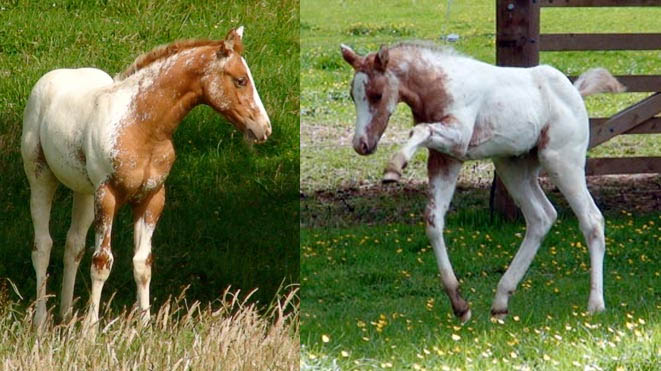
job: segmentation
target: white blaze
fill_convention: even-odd
[[[243,56],[241,59],[244,66],[248,74],[251,84],[253,88],[253,96],[254,104],[258,110],[260,114],[266,122],[270,124],[270,120],[266,112],[262,102],[258,93],[255,86],[254,80],[252,76],[251,72]]]
[[[361,137],[365,136],[367,132],[367,127],[372,120],[372,116],[366,94],[366,86],[368,81],[368,77],[365,73],[359,72],[355,75],[352,90],[357,113],[354,141],[356,141]]]

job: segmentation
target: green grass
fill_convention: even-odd
[[[452,1],[448,17],[446,1],[421,0],[413,2],[401,0],[384,2],[376,0],[319,1],[309,0],[301,3],[301,144],[303,151],[301,170],[301,185],[304,191],[341,187],[358,179],[372,180],[379,179],[386,159],[405,140],[412,121],[409,108],[401,104],[393,116],[377,153],[372,158],[356,159],[348,142],[354,127],[355,110],[349,96],[349,85],[353,71],[342,59],[339,50],[339,43],[348,44],[360,53],[374,52],[381,45],[409,39],[433,40],[441,44],[440,36],[455,32],[462,37],[452,46],[463,53],[489,63],[495,63],[495,1]],[[661,32],[658,22],[661,12],[660,8],[623,8],[573,9],[543,9],[541,16],[542,32]],[[661,69],[661,51],[610,51],[606,52],[545,52],[541,54],[541,63],[550,64],[570,75],[579,74],[591,67],[602,66],[617,74],[658,74]],[[590,157],[652,156],[661,154],[660,134],[621,136],[590,151]],[[645,93],[591,96],[587,101],[588,111],[595,117],[611,115],[645,96]],[[412,179],[424,179],[424,156],[419,156],[409,173]],[[343,167],[332,167],[337,163],[343,163]]]
[[[510,302],[510,316],[502,323],[489,321],[489,311],[497,283],[516,251],[525,233],[523,225],[489,220],[488,215],[478,210],[449,213],[446,234],[450,257],[464,293],[472,308],[473,318],[463,326],[453,316],[448,299],[440,287],[434,256],[421,224],[392,224],[364,227],[303,229],[301,236],[302,297],[301,324],[302,362],[304,369],[442,369],[603,369],[652,370],[661,367],[661,299],[658,285],[661,275],[658,262],[661,258],[661,216],[635,216],[625,212],[607,219],[607,251],[604,277],[607,312],[591,317],[585,311],[589,289],[589,259],[587,250],[574,218],[561,217],[548,236],[533,263]]]
[[[299,282],[299,218],[298,195],[299,171],[299,69],[298,0],[208,2],[204,1],[95,1],[69,0],[65,1],[0,1],[0,146],[0,236],[3,261],[0,265],[0,278],[9,278],[26,299],[25,304],[34,298],[34,275],[30,258],[33,234],[28,207],[29,192],[18,150],[24,104],[33,85],[42,74],[55,68],[93,66],[114,74],[121,71],[139,55],[158,45],[184,38],[223,38],[230,28],[244,25],[245,55],[273,125],[273,134],[265,144],[252,146],[245,143],[241,135],[223,118],[208,107],[202,106],[193,110],[182,123],[174,137],[177,159],[166,184],[167,203],[153,240],[155,262],[152,281],[152,301],[156,308],[170,295],[189,284],[188,299],[210,301],[218,297],[228,285],[246,292],[258,288],[253,300],[265,304],[271,301],[280,285]],[[113,239],[114,267],[104,289],[103,301],[116,291],[115,306],[131,305],[135,299],[135,286],[132,273],[133,230],[129,208],[124,208],[115,220]],[[55,243],[51,256],[49,293],[60,293],[63,247],[70,216],[71,194],[60,186],[53,208],[51,230]],[[76,295],[82,298],[77,308],[82,308],[88,297],[90,256],[89,250],[78,275]],[[93,246],[93,233],[89,233],[87,246]]]

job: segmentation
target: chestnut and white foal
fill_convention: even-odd
[[[34,324],[40,330],[46,321],[46,279],[52,242],[49,232],[49,217],[53,196],[59,182],[74,191],[72,221],[66,239],[60,315],[64,319],[70,317],[75,277],[79,263],[82,258],[87,231],[93,220],[95,225],[95,243],[91,269],[92,288],[89,311],[85,322],[87,326],[97,323],[102,288],[112,268],[111,233],[113,218],[123,204],[130,204],[134,214],[134,276],[137,286],[137,303],[146,321],[149,317],[149,289],[152,262],[151,238],[165,203],[164,183],[175,159],[172,137],[178,125],[191,109],[200,104],[207,104],[223,115],[249,138],[257,142],[264,142],[271,133],[270,121],[257,92],[250,71],[242,54],[243,26],[229,32],[224,41],[186,40],[158,47],[138,58],[129,68],[114,79],[101,70],[91,68],[54,70],[41,77],[32,90],[25,110],[21,148],[25,170],[31,189],[30,205],[35,235],[32,258],[37,280],[37,302]]]
[[[587,71],[574,85],[559,71],[549,66],[526,68],[511,68],[497,67],[460,55],[452,50],[421,43],[402,43],[362,57],[346,46],[341,47],[343,57],[355,70],[351,91],[357,112],[357,116],[353,147],[360,155],[368,155],[374,151],[396,105],[401,101],[410,106],[416,124],[406,144],[394,155],[385,172],[384,182],[398,180],[405,165],[421,146],[429,149],[428,169],[430,193],[426,213],[426,231],[434,250],[442,282],[451,302],[455,315],[465,322],[471,317],[470,308],[459,292],[459,285],[452,268],[443,238],[444,218],[449,206],[463,160],[491,158],[501,179],[524,214],[527,227],[525,238],[511,264],[499,283],[491,311],[493,317],[502,318],[507,314],[509,298],[526,272],[542,241],[556,219],[556,212],[538,184],[538,173],[542,167],[567,199],[578,219],[590,252],[591,262],[591,287],[588,304],[590,313],[604,310],[602,275],[603,258],[605,253],[604,220],[587,189],[584,168],[589,138],[589,122],[582,96],[605,91],[620,91],[624,88],[603,68]]]

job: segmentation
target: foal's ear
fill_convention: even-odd
[[[359,67],[362,62],[362,57],[361,57],[354,52],[350,47],[344,44],[341,44],[340,46],[343,58],[349,64],[355,69]]]
[[[225,57],[229,55],[229,51],[233,51],[240,54],[243,52],[243,46],[242,39],[244,28],[245,27],[241,26],[236,29],[231,29],[226,36],[221,46],[221,49],[218,53],[219,57]]]
[[[375,57],[374,66],[376,70],[381,72],[385,72],[388,63],[389,57],[389,53],[388,49],[385,45],[381,45],[381,46]]]

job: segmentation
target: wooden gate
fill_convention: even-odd
[[[552,34],[540,34],[540,7],[630,7],[661,6],[661,0],[497,0],[496,60],[498,65],[505,66],[528,67],[539,64],[539,51],[640,50],[661,50],[661,33],[642,33],[578,34],[574,33]],[[650,96],[608,118],[590,118],[590,149],[618,135],[661,133],[661,117],[655,117],[661,110],[661,75],[629,75],[615,77],[627,88],[627,92],[654,92]],[[586,175],[661,173],[661,157],[627,157],[625,158],[591,158],[587,160]],[[492,206],[510,219],[515,218],[518,212],[514,203],[508,195],[499,179],[495,175],[492,190]],[[569,76],[572,81],[577,77]]]

